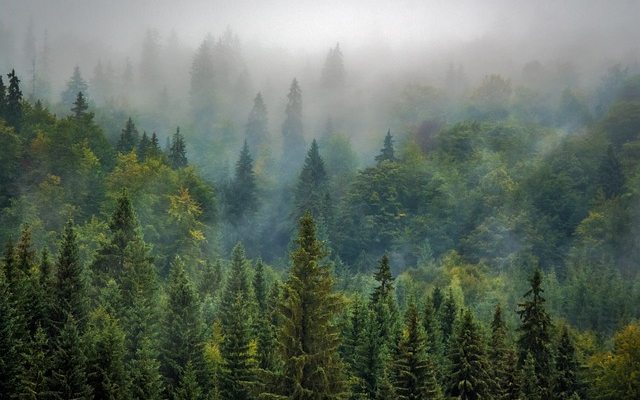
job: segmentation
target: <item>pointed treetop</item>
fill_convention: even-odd
[[[384,141],[384,145],[381,150],[379,155],[374,158],[379,163],[386,161],[395,161],[396,159],[394,153],[393,141],[393,137],[390,133],[390,128],[385,137]]]

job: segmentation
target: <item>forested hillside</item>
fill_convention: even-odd
[[[53,93],[45,70],[6,70],[0,78],[0,239],[3,244],[0,279],[0,398],[41,399],[482,399],[640,399],[640,70],[618,63],[581,78],[574,64],[562,64],[555,70],[536,61],[526,63],[517,78],[489,73],[476,82],[452,65],[438,84],[350,80],[340,44],[331,46],[315,80],[275,79],[281,86],[255,90],[237,36],[229,29],[216,40],[209,35],[192,54],[173,48],[173,64],[159,57],[158,37],[148,31],[139,75],[116,78],[100,61],[89,84],[77,66],[59,94]],[[167,78],[176,64],[191,65],[176,82]],[[185,78],[189,84],[171,92]]]

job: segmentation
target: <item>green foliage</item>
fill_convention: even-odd
[[[302,156],[305,147],[305,143],[303,133],[302,110],[302,93],[297,80],[294,78],[290,86],[287,98],[287,104],[285,112],[286,118],[282,125],[283,147],[283,154],[290,160]]]
[[[184,138],[180,131],[179,127],[178,127],[175,134],[173,135],[168,155],[170,164],[173,169],[177,169],[185,167],[188,165],[186,154],[186,146]]]
[[[118,152],[124,154],[128,153],[135,149],[138,144],[139,140],[139,134],[137,129],[131,117],[130,116],[126,122],[125,128],[122,129],[120,136],[118,140],[117,149]]]
[[[380,150],[380,154],[375,157],[375,161],[379,164],[385,161],[396,161],[395,154],[394,155],[393,137],[390,133],[390,129],[386,135],[384,141],[384,147]]]
[[[257,186],[253,166],[253,160],[249,151],[248,142],[245,140],[243,148],[236,164],[234,180],[229,185],[225,194],[225,215],[233,224],[239,224],[248,218],[257,211],[258,205]]]

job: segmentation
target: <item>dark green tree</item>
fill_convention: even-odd
[[[88,357],[87,370],[88,381],[92,388],[94,399],[131,399],[131,378],[125,360],[127,351],[125,343],[125,334],[118,322],[105,306],[99,306],[92,314],[87,336],[88,344],[87,359]]]
[[[174,394],[173,399],[176,400],[199,400],[203,398],[202,390],[198,382],[196,372],[192,362],[188,361],[185,367],[184,376]],[[227,397],[230,399],[241,399],[241,397]]]
[[[479,399],[490,398],[489,385],[490,381],[488,360],[480,326],[475,322],[471,310],[466,310],[463,314],[459,324],[457,325],[449,347],[448,357],[450,362],[449,371],[446,381],[446,393],[453,398],[464,399]]]
[[[9,83],[4,114],[4,118],[9,126],[13,127],[17,133],[19,132],[23,121],[23,116],[22,93],[19,86],[20,81],[13,69],[8,75]]]
[[[250,399],[251,386],[255,384],[255,361],[249,353],[249,347],[251,339],[250,288],[247,271],[247,262],[242,244],[238,243],[233,249],[231,270],[226,286],[221,309],[221,324],[223,339],[220,349],[224,361],[220,392],[223,398],[238,399]]]
[[[85,96],[82,91],[78,92],[75,100],[71,109],[73,113],[74,118],[81,121],[88,117],[92,117],[94,115],[87,113],[88,107],[87,100]]]
[[[77,98],[78,93],[81,92],[86,96],[88,93],[88,86],[85,80],[83,78],[78,65],[74,67],[73,75],[67,83],[67,87],[62,93],[61,97],[62,103],[69,108],[70,110]]]
[[[275,331],[271,319],[272,307],[269,300],[269,289],[266,280],[263,261],[258,257],[254,271],[253,288],[257,308],[257,312],[254,324],[254,331],[257,338],[257,361],[259,369],[268,370],[272,370],[275,364]]]
[[[411,301],[405,315],[405,328],[396,347],[393,352],[392,359],[393,384],[398,399],[429,399],[442,397],[441,389],[437,381],[433,363],[428,357],[426,349],[426,340],[417,308],[414,302]]]
[[[261,93],[258,93],[254,99],[254,103],[249,115],[245,130],[246,138],[250,152],[255,155],[257,155],[260,149],[269,141],[268,120],[267,110]]]
[[[576,359],[575,348],[566,325],[562,327],[561,335],[556,354],[555,361],[555,373],[553,385],[553,395],[555,399],[564,400],[572,399],[576,398],[579,391],[579,381],[578,374],[579,366]]]
[[[15,306],[12,301],[8,283],[4,273],[0,273],[0,392],[8,397],[17,396],[20,387],[19,376],[24,373],[22,369],[21,350],[22,344],[16,336],[16,330],[20,320],[17,318]],[[6,253],[5,255],[4,266],[6,266]]]
[[[6,85],[5,87],[1,74],[0,77],[0,119],[5,119],[6,121],[6,114],[7,100]]]
[[[144,337],[140,340],[140,344],[136,351],[134,357],[130,362],[131,378],[131,398],[143,400],[143,399],[156,400],[162,399],[163,387],[162,375],[160,373],[160,363],[157,358],[158,354],[153,342],[149,337]]]
[[[54,327],[61,329],[68,321],[72,320],[73,329],[77,329],[82,333],[86,325],[88,312],[88,290],[84,265],[80,259],[75,228],[72,221],[68,221],[64,230],[55,269],[55,278],[53,290],[53,301],[52,320]]]
[[[180,128],[178,127],[172,139],[171,144],[169,151],[169,160],[171,165],[173,169],[177,169],[182,168],[188,165],[188,161],[186,155],[186,147],[183,135],[180,132]]]
[[[317,221],[320,221],[328,226],[331,222],[330,208],[331,207],[328,188],[328,179],[323,160],[319,153],[318,146],[316,140],[314,139],[308,152],[297,182],[295,191],[294,208],[294,218],[298,219],[308,211]]]
[[[24,356],[25,362],[25,367],[20,377],[20,386],[21,390],[18,397],[22,399],[44,399],[51,395],[50,386],[50,366],[51,358],[49,341],[44,329],[38,327],[31,342],[27,346]]]
[[[339,296],[333,292],[335,282],[328,264],[323,261],[326,253],[317,237],[316,225],[310,214],[305,214],[300,220],[299,230],[295,250],[290,254],[291,268],[288,278],[283,288],[283,298],[279,308],[280,322],[278,333],[278,343],[283,366],[281,394],[292,399],[302,399],[321,398],[326,399],[343,398],[345,390],[343,366],[338,354],[340,332],[333,320],[343,307]]]
[[[137,129],[131,117],[129,117],[126,122],[125,128],[122,130],[116,147],[118,152],[125,154],[130,152],[135,149],[138,144],[139,140],[139,134]]]
[[[151,141],[145,130],[138,144],[136,151],[139,161],[143,162],[147,159],[147,155],[151,152],[151,145],[152,147]]]
[[[283,156],[288,160],[296,159],[304,154],[305,144],[303,131],[302,112],[302,94],[297,79],[293,78],[287,97],[288,100],[285,112],[286,117],[282,127],[283,143]]]
[[[257,188],[253,166],[253,161],[249,149],[248,142],[245,140],[243,147],[238,160],[236,164],[234,180],[229,185],[226,195],[226,216],[233,224],[238,224],[257,210],[258,201],[257,192]]]
[[[54,399],[70,399],[87,400],[92,399],[92,387],[88,384],[87,373],[87,365],[86,346],[77,323],[72,313],[66,312],[66,320],[62,326],[58,336],[55,340],[51,358],[52,370],[50,388]]]
[[[393,137],[390,133],[389,129],[384,140],[384,144],[382,149],[380,150],[380,154],[375,157],[375,160],[378,164],[384,161],[396,161],[395,154],[394,155]]]
[[[382,351],[389,351],[396,342],[398,331],[398,309],[394,291],[393,283],[395,279],[392,275],[388,256],[385,253],[379,261],[379,268],[374,274],[374,279],[378,283],[371,295],[369,305],[375,316],[377,326],[379,330],[378,334],[382,341],[382,345],[386,348]]]
[[[551,319],[544,306],[545,300],[542,296],[542,272],[537,268],[529,280],[531,287],[524,295],[526,301],[518,305],[520,309],[518,313],[522,322],[518,329],[520,333],[517,341],[518,349],[518,366],[523,370],[525,361],[528,356],[532,357],[534,370],[538,383],[541,398],[550,398],[552,362],[550,346],[552,341],[550,331],[552,326]]]
[[[367,398],[375,398],[378,392],[387,393],[386,389],[392,390],[391,382],[387,381],[387,388],[382,380],[386,373],[385,365],[389,356],[389,352],[381,335],[380,325],[376,314],[372,309],[368,308],[363,311],[364,324],[361,336],[357,341],[355,350],[354,363],[351,372],[357,380],[358,387],[358,392],[367,396]]]
[[[609,199],[616,197],[622,194],[624,190],[625,178],[619,161],[615,153],[613,146],[609,145],[606,152],[601,161],[598,173],[598,178],[600,186],[602,189],[606,198]]]
[[[543,396],[543,389],[540,385],[540,380],[535,368],[535,361],[531,353],[527,353],[521,369],[522,382],[520,389],[520,394],[519,398],[530,400],[541,400],[551,398]]]
[[[181,259],[177,256],[173,263],[166,289],[167,302],[161,344],[161,371],[165,379],[167,394],[171,396],[179,386],[184,374],[186,365],[190,361],[199,369],[202,363],[203,328],[200,313],[200,305],[195,292],[185,270],[184,264]]]
[[[442,335],[442,338],[445,349],[445,353],[447,352],[449,341],[449,339],[453,333],[454,326],[458,313],[457,305],[453,296],[453,292],[451,288],[447,291],[447,295],[444,300],[440,309],[439,315],[440,327]]]
[[[489,370],[490,374],[490,389],[491,397],[497,399],[510,399],[517,398],[519,391],[519,385],[516,367],[516,359],[515,350],[507,343],[507,328],[502,315],[502,310],[500,306],[496,306],[491,325],[491,335],[489,343],[488,356],[490,366]]]
[[[442,336],[436,313],[431,301],[427,299],[422,315],[422,321],[426,339],[427,352],[434,364],[437,376],[441,381],[443,371],[439,367],[445,364],[444,359],[445,355],[442,340]]]

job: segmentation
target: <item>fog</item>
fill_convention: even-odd
[[[162,0],[55,0],[1,0],[0,5],[0,71],[17,70],[23,82],[25,95],[41,98],[55,111],[64,112],[65,108],[57,104],[76,65],[89,85],[89,96],[97,107],[105,104],[107,94],[99,94],[94,81],[98,66],[111,74],[121,89],[111,94],[120,113],[137,115],[141,130],[157,131],[164,138],[178,125],[190,124],[188,109],[192,63],[199,47],[207,37],[218,43],[225,38],[237,52],[224,74],[217,70],[218,89],[216,124],[227,119],[236,131],[242,131],[255,94],[262,92],[268,110],[271,135],[278,142],[290,82],[296,76],[303,92],[306,140],[319,136],[328,118],[337,119],[337,129],[350,135],[361,156],[376,148],[387,129],[404,129],[392,116],[408,86],[449,90],[446,79],[455,70],[459,94],[466,97],[488,75],[499,74],[515,85],[532,83],[525,71],[528,65],[540,74],[563,76],[544,80],[548,86],[558,85],[557,90],[576,84],[590,91],[611,66],[618,64],[638,71],[640,2],[631,0],[603,1],[519,1],[501,0],[475,1],[407,0],[392,2],[379,0],[355,1],[240,0],[236,1],[193,0],[182,2]],[[344,55],[345,85],[339,99],[322,97],[320,79],[327,52],[338,43]],[[185,130],[187,136],[216,129],[197,127]],[[438,107],[431,107],[428,117],[440,117]],[[47,82],[46,93],[38,90],[36,82]],[[113,136],[121,128],[115,121],[109,132]]]

